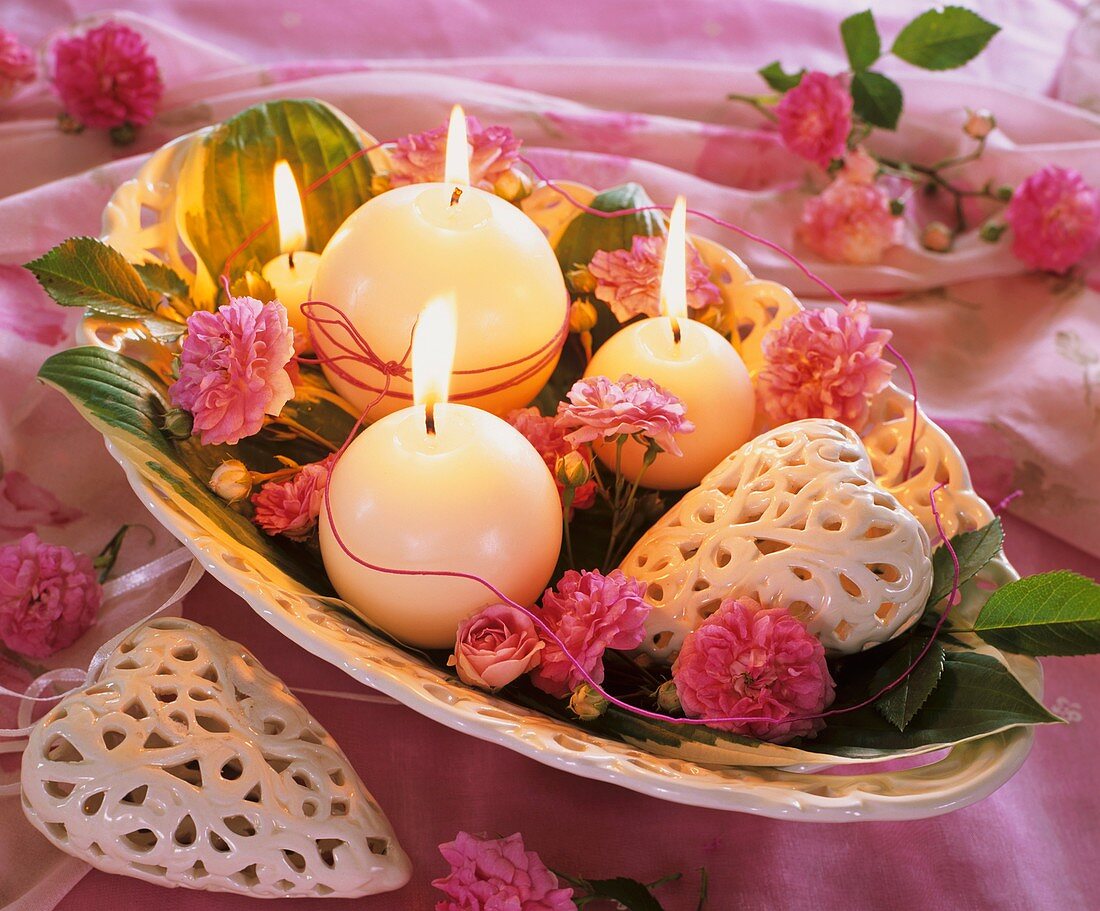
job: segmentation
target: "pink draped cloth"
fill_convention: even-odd
[[[130,150],[118,151],[99,133],[61,136],[53,124],[57,103],[37,87],[0,106],[0,414],[0,530],[5,541],[26,529],[94,553],[123,521],[152,523],[95,435],[59,396],[32,382],[42,358],[71,342],[76,316],[51,305],[20,265],[71,234],[95,234],[108,195],[159,144],[267,98],[317,96],[337,104],[380,139],[434,126],[457,100],[484,122],[508,123],[547,171],[602,187],[635,178],[661,203],[684,191],[692,204],[789,245],[805,170],[748,111],[723,100],[726,92],[758,90],[754,68],[775,59],[834,70],[843,65],[835,24],[853,8],[842,2],[513,3],[388,0],[367,5],[175,0],[129,22],[148,36],[168,86],[161,113]],[[681,807],[568,775],[433,724],[401,706],[306,694],[301,698],[338,740],[392,819],[417,868],[407,889],[362,903],[380,909],[427,909],[437,896],[427,883],[443,871],[435,846],[461,829],[494,834],[520,830],[552,867],[598,877],[621,874],[647,879],[682,870],[686,881],[664,889],[669,909],[692,908],[697,867],[711,872],[711,908],[1087,907],[1100,888],[1093,855],[1100,831],[1100,797],[1089,774],[1100,740],[1096,659],[1048,661],[1047,703],[1079,724],[1039,731],[1034,753],[1021,773],[987,801],[952,815],[918,823],[810,826]],[[1023,573],[1066,567],[1095,576],[1100,568],[1100,294],[1096,271],[1083,283],[1027,275],[1006,248],[967,240],[945,257],[924,252],[911,237],[879,267],[813,266],[844,292],[865,296],[917,370],[922,402],[963,447],[981,492],[994,501],[1019,487],[1007,521],[1009,555]],[[907,110],[902,135],[882,142],[933,158],[961,144],[961,106],[989,107],[1003,127],[972,179],[1014,183],[1046,161],[1075,167],[1100,186],[1100,118],[1077,105],[1095,104],[1100,17],[1069,2],[990,3],[974,5],[1006,27],[986,55],[962,73],[930,76],[887,62],[906,88]],[[92,872],[51,848],[23,822],[17,799],[0,801],[0,906],[32,911],[172,902],[174,908],[246,908],[246,899],[205,893],[161,893],[152,885]],[[360,695],[370,692],[283,639],[226,590],[207,579],[185,603],[185,613],[244,643],[290,685]],[[37,42],[95,8],[82,2],[9,2],[0,24]],[[754,271],[811,298],[817,291],[777,256],[720,232],[708,232],[743,256]],[[72,664],[140,612],[130,604],[111,609],[83,646],[55,663]],[[123,555],[132,567],[168,549],[168,535],[158,531],[152,544],[135,538]],[[878,17],[888,36],[927,4],[904,2]],[[14,775],[10,756],[0,774]]]

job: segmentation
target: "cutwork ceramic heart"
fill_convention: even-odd
[[[733,595],[749,596],[770,606],[785,606],[802,618],[830,653],[853,653],[892,638],[916,621],[928,597],[932,580],[929,538],[920,524],[892,495],[876,485],[868,455],[856,433],[831,420],[806,420],[787,424],[758,436],[722,462],[643,536],[622,563],[622,570],[648,584],[647,598],[653,606],[643,648],[656,657],[670,660],[680,649],[684,636],[718,608],[722,600]]]
[[[410,864],[384,814],[335,743],[285,687],[240,646],[193,622],[172,617],[147,624],[129,635],[108,658],[95,684],[63,700],[42,719],[29,740],[22,764],[23,807],[29,820],[59,848],[107,872],[129,875],[162,885],[236,892],[259,897],[308,896],[356,897],[400,888],[409,880]]]

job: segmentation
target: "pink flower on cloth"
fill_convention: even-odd
[[[844,156],[847,139],[852,127],[852,98],[842,78],[829,76],[821,72],[811,72],[804,75],[800,83],[785,94],[775,109],[781,136],[788,150],[825,168],[834,159]]]
[[[451,868],[448,876],[434,880],[431,885],[448,896],[435,904],[436,911],[576,911],[576,906],[571,900],[572,888],[559,888],[559,880],[544,864],[536,852],[527,851],[520,833],[499,839],[481,839],[465,832],[458,832],[454,841],[439,845],[440,852]]]
[[[448,127],[447,123],[434,129],[401,137],[389,152],[391,164],[390,183],[394,186],[443,180]],[[471,184],[488,190],[517,162],[521,143],[507,126],[493,125],[483,128],[476,117],[466,116],[469,147]]]
[[[620,322],[625,322],[638,315],[657,316],[660,310],[660,285],[662,268],[667,241],[663,236],[634,235],[630,248],[609,251],[597,250],[587,268],[596,281],[595,296],[606,303]],[[689,309],[702,310],[721,302],[720,290],[710,279],[709,270],[693,247],[688,247],[687,264],[687,295]]]
[[[16,543],[0,547],[0,639],[9,649],[32,658],[44,658],[72,644],[94,623],[101,601],[101,590],[91,558],[63,546],[46,544],[31,532]]]
[[[834,686],[820,641],[808,631],[803,623],[784,608],[765,609],[749,598],[724,600],[719,610],[688,635],[673,666],[673,680],[686,716],[698,718],[738,718],[759,719],[740,722],[715,722],[709,726],[774,742],[782,742],[795,737],[812,735],[824,726],[823,720],[804,717],[821,713],[834,699]]]
[[[577,381],[567,395],[568,401],[559,404],[557,424],[566,434],[565,439],[576,446],[621,435],[640,435],[654,440],[663,450],[679,457],[682,453],[675,439],[675,434],[693,432],[694,426],[686,417],[686,409],[680,399],[651,380],[624,375],[615,383],[605,376],[587,377]]]
[[[497,690],[533,669],[540,661],[543,645],[533,620],[525,613],[509,605],[491,604],[459,625],[454,653],[448,658],[448,665],[456,667],[459,678],[466,684],[490,690]]]
[[[544,592],[540,617],[562,641],[571,656],[578,661],[597,683],[604,679],[602,657],[607,648],[622,650],[638,647],[645,635],[644,623],[652,607],[644,600],[645,584],[617,570],[606,576],[596,571],[578,572],[571,570],[566,572],[555,588]],[[537,688],[554,696],[565,697],[585,679],[559,645],[543,634],[546,645],[539,665],[532,674],[532,682]]]
[[[0,536],[7,538],[24,535],[41,526],[57,526],[69,523],[82,515],[81,511],[64,505],[49,491],[30,480],[26,475],[18,471],[8,471],[0,479]]]
[[[892,213],[889,194],[879,185],[847,179],[841,176],[826,187],[819,195],[809,198],[805,203],[797,233],[799,237],[811,250],[833,263],[872,264],[880,261],[888,249],[900,242],[903,226],[902,219]]]
[[[261,430],[265,415],[278,415],[294,393],[289,366],[294,355],[293,330],[289,327],[285,308],[277,301],[265,304],[251,297],[238,297],[214,312],[198,311],[190,315],[179,361],[179,380],[168,389],[173,404],[190,412],[194,419],[194,431],[200,433],[203,445],[234,443]]]
[[[89,128],[110,129],[126,124],[140,126],[148,123],[153,117],[164,90],[155,59],[149,52],[145,39],[137,31],[118,23],[109,21],[80,35],[59,40],[53,46],[54,61],[53,74],[54,87],[68,114],[79,123]]]
[[[33,81],[36,74],[36,67],[33,52],[19,41],[15,35],[0,27],[0,100],[10,97],[18,86]]]
[[[264,484],[258,492],[252,495],[251,501],[255,509],[253,520],[269,535],[282,534],[293,540],[305,540],[317,525],[324,496],[335,456],[330,456],[324,460],[306,465],[289,480],[282,482],[270,481]]]
[[[763,341],[764,365],[757,378],[758,395],[768,415],[777,423],[812,418],[827,418],[840,421],[859,431],[866,421],[871,398],[887,385],[894,367],[883,358],[884,349],[893,334],[889,330],[873,328],[865,303],[852,301],[844,311],[831,308],[805,310],[790,317],[766,335]]]
[[[1013,231],[1012,253],[1031,268],[1064,273],[1094,247],[1100,237],[1100,191],[1089,185],[1078,171],[1050,165],[1029,176],[1014,192],[1006,211],[1006,218]]]
[[[555,480],[560,495],[563,489],[561,482],[557,479],[556,470],[558,459],[576,449],[565,437],[565,433],[558,424],[555,417],[542,415],[535,406],[510,411],[505,417],[506,421],[514,427],[528,440],[543,459]],[[572,505],[574,509],[587,509],[594,504],[596,492],[596,485],[593,479],[576,488]]]

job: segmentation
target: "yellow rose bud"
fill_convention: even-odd
[[[968,110],[968,117],[964,125],[964,132],[973,139],[984,139],[996,126],[995,117],[987,110]]]
[[[579,452],[573,451],[559,458],[555,467],[555,474],[558,481],[566,488],[578,488],[587,482],[591,476],[591,470],[587,461]]]
[[[590,271],[587,266],[580,265],[570,270],[566,274],[566,278],[570,286],[576,293],[589,294],[596,292],[597,282],[595,277]]]
[[[210,488],[221,498],[231,504],[247,497],[251,492],[253,484],[251,474],[247,467],[241,462],[237,460],[227,460],[217,467],[211,477],[209,483]]]
[[[569,328],[572,333],[581,333],[591,331],[598,321],[598,314],[594,305],[584,298],[575,300],[571,303],[569,317]]]
[[[922,233],[921,240],[922,246],[934,252],[946,252],[951,249],[954,239],[953,231],[943,222],[934,221],[926,225]]]
[[[584,721],[592,721],[603,715],[607,710],[609,704],[608,700],[587,684],[581,684],[573,692],[569,705],[571,710],[580,719]]]
[[[669,680],[662,684],[657,691],[657,702],[660,709],[667,714],[672,714],[681,712],[682,708],[679,696],[674,681]]]
[[[529,176],[521,170],[513,168],[503,174],[496,182],[493,187],[495,194],[506,200],[514,203],[526,198],[532,192],[532,182]]]

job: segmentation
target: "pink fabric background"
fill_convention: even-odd
[[[754,84],[750,70],[776,57],[833,70],[842,65],[835,23],[866,2],[491,3],[486,0],[386,0],[369,4],[178,0],[118,5],[152,18],[134,24],[149,36],[169,84],[163,112],[132,149],[120,153],[95,134],[61,138],[51,124],[55,106],[34,90],[0,108],[0,259],[0,455],[7,471],[20,470],[83,513],[62,527],[39,527],[44,536],[95,552],[119,522],[146,516],[95,436],[60,398],[30,381],[43,356],[71,339],[72,317],[50,306],[18,265],[73,233],[96,233],[102,204],[138,162],[122,159],[263,98],[314,93],[339,105],[381,138],[433,125],[456,99],[487,120],[511,124],[554,172],[605,185],[636,176],[662,201],[684,188],[694,203],[786,241],[798,197],[781,186],[803,172],[722,95]],[[1048,661],[1047,703],[1080,723],[1039,732],[1033,756],[1012,782],[981,804],[938,819],[906,824],[808,825],[681,807],[567,775],[436,725],[401,707],[306,695],[302,700],[334,734],[389,815],[417,869],[405,890],[355,904],[377,909],[425,909],[436,900],[428,880],[444,871],[435,847],[461,829],[497,835],[519,830],[552,867],[599,877],[621,874],[647,879],[682,870],[687,882],[663,889],[670,911],[693,908],[698,866],[711,872],[711,908],[1085,908],[1100,890],[1095,854],[1100,832],[1100,798],[1091,774],[1100,740],[1096,659]],[[1020,273],[1004,250],[974,245],[935,259],[910,244],[874,270],[821,270],[845,290],[874,292],[876,319],[891,327],[917,368],[925,404],[953,430],[988,496],[1025,488],[1007,520],[1009,555],[1023,574],[1064,566],[1098,576],[1100,502],[1090,352],[1100,349],[1100,296],[1088,287],[1061,288]],[[928,79],[899,64],[909,103],[906,141],[936,148],[961,104],[988,105],[1000,116],[1005,136],[989,159],[990,175],[1014,180],[1048,159],[1078,167],[1100,185],[1100,119],[1038,96],[1095,105],[1096,30],[1072,1],[971,2],[1007,28],[988,53],[963,74]],[[185,909],[234,909],[255,904],[240,897],[173,892],[92,871],[61,899],[84,869],[54,851],[22,821],[16,801],[0,801],[0,857],[20,859],[0,868],[0,907],[85,909],[166,902]],[[366,690],[285,640],[218,584],[206,579],[186,602],[185,613],[246,644],[290,685],[360,694]],[[97,8],[89,3],[7,2],[0,23],[33,42]],[[810,292],[782,263],[724,238],[761,274]],[[928,4],[898,1],[875,11],[887,35]],[[161,534],[156,544],[129,544],[123,557],[136,566],[168,546]],[[125,619],[112,613],[88,636],[100,641]]]

